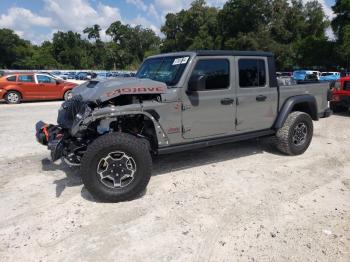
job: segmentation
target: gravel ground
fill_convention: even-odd
[[[315,136],[309,149],[303,156],[291,157],[281,155],[263,139],[212,147],[207,149],[159,157],[154,161],[154,174],[144,195],[133,201],[114,204],[97,203],[83,187],[77,169],[70,168],[60,162],[52,163],[47,159],[49,152],[34,140],[34,124],[38,119],[54,123],[60,102],[26,103],[12,106],[1,104],[0,109],[0,224],[0,261],[118,261],[343,261],[350,261],[350,116],[346,114],[333,116],[315,123]]]

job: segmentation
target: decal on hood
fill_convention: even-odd
[[[113,97],[125,94],[144,94],[161,93],[165,93],[167,88],[159,86],[161,87],[130,87],[120,88],[107,92],[106,95],[108,97]]]

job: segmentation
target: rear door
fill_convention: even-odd
[[[39,91],[37,83],[35,81],[34,74],[20,74],[19,76],[18,74],[17,84],[21,89],[23,94],[22,94],[24,99],[40,99],[41,97],[40,91]]]
[[[278,94],[277,87],[270,87],[267,58],[265,57],[236,57],[237,86],[237,90],[236,131],[243,132],[256,131],[271,128],[275,120],[277,114],[278,98]]]
[[[231,63],[233,62],[233,58],[230,59],[217,57],[198,57],[192,69],[188,80],[199,75],[205,76],[205,89],[194,92],[189,92],[185,89],[183,95],[183,112],[182,110],[183,138],[190,139],[202,138],[219,135],[232,134],[235,126],[234,121],[235,112],[234,95],[232,81]]]
[[[47,75],[39,74],[37,74],[36,77],[39,87],[40,92],[44,100],[45,99],[55,99],[62,98],[62,85],[58,83],[57,82],[55,79]]]

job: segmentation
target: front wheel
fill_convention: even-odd
[[[147,145],[141,140],[131,135],[123,133],[105,134],[96,139],[88,148],[81,162],[81,170],[83,183],[89,192],[97,199],[107,202],[118,202],[132,199],[138,196],[146,187],[151,177],[152,163],[152,159]]]
[[[289,114],[283,126],[278,130],[276,134],[277,142],[277,148],[283,153],[290,155],[299,155],[305,152],[309,146],[311,142],[313,134],[313,125],[311,117],[307,114],[303,112],[296,111]]]
[[[15,91],[8,91],[5,96],[5,101],[9,104],[17,104],[21,102],[21,94],[19,92]]]

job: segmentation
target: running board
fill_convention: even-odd
[[[209,139],[179,144],[168,146],[160,147],[157,151],[159,155],[173,153],[190,150],[208,147],[222,144],[235,142],[247,140],[260,137],[269,136],[275,134],[275,130],[267,129],[269,130],[265,130],[254,132],[246,133],[244,134],[227,136],[213,139]]]

